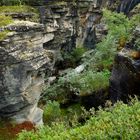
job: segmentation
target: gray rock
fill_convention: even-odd
[[[32,26],[29,30],[28,32],[17,32],[14,34],[10,34],[8,38],[5,40],[1,42],[0,49],[0,117],[5,118],[10,118],[16,122],[21,123],[25,121],[30,121],[37,125],[43,124],[42,123],[42,117],[43,111],[37,107],[37,104],[40,98],[40,94],[41,94],[44,83],[44,78],[45,68],[47,65],[51,65],[50,63],[51,59],[48,56],[47,52],[48,51],[43,48],[43,43],[50,41],[54,38],[54,34],[42,34],[44,33],[40,31],[44,29],[43,28],[42,25],[37,25],[33,26],[35,24],[30,22],[26,22],[25,26],[27,27]]]
[[[120,55],[120,53],[116,56],[115,61],[115,62],[112,73],[110,80],[110,96],[113,103],[117,101],[118,100],[122,100],[126,102],[129,96],[139,95],[140,91],[140,86],[139,88],[140,82],[140,60],[134,60],[121,53]]]

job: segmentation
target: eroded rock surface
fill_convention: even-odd
[[[36,124],[42,124],[42,115],[43,111],[37,107],[38,100],[40,99],[40,96],[44,82],[44,68],[50,65],[50,60],[48,57],[47,52],[43,47],[43,43],[52,40],[54,36],[51,34],[42,34],[44,29],[42,25],[29,22],[22,22],[19,27],[16,21],[16,24],[10,25],[18,32],[10,33],[6,40],[1,42],[0,47],[0,115],[1,117],[14,119],[16,122],[21,123],[25,121],[30,121]],[[24,29],[24,32],[21,30]],[[27,29],[26,31],[25,33],[25,29]]]

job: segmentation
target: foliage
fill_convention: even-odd
[[[0,15],[0,28],[1,28],[13,22],[12,18],[10,16]],[[0,34],[0,41],[4,39],[7,35],[7,33],[10,31],[5,30],[3,31],[1,31]]]
[[[4,40],[6,38],[9,31],[4,31],[0,32],[0,41]]]
[[[45,93],[46,93],[45,98],[49,99],[54,100],[54,99],[58,101],[65,102],[65,100],[71,95],[69,94],[74,94],[82,96],[89,95],[98,92],[98,91],[107,89],[109,85],[109,81],[110,73],[108,70],[105,70],[101,72],[90,71],[86,71],[80,74],[79,74],[74,71],[70,72],[66,75],[64,76],[59,78],[59,79],[56,83],[51,86],[46,88]]]
[[[78,47],[74,49],[70,52],[68,52],[62,51],[62,55],[64,62],[62,62],[66,64],[65,65],[72,67],[76,67],[79,63],[83,55],[87,50],[87,49],[82,46],[83,47]]]
[[[6,26],[7,25],[13,22],[12,18],[10,16],[0,15],[0,27]]]
[[[44,107],[46,108],[42,109],[44,110],[44,115],[43,113],[44,116],[43,117],[45,122],[50,123],[48,122],[53,121],[59,119],[61,114],[60,105],[58,102],[54,101],[48,101],[47,104],[48,105]]]
[[[33,8],[33,7],[21,5],[19,6],[0,6],[0,13],[4,13],[15,12],[20,12],[18,13],[27,12],[37,12],[36,9]]]
[[[16,140],[26,140],[24,139],[37,140],[45,139],[50,140],[69,140],[67,139],[74,140],[84,140],[86,139],[91,140],[96,139],[103,140],[108,139],[106,140],[111,140],[113,139],[118,140],[122,139],[123,140],[134,140],[139,139],[140,135],[139,130],[140,132],[140,126],[139,128],[140,120],[140,102],[136,100],[131,101],[131,105],[127,105],[121,102],[116,103],[114,106],[106,108],[107,109],[99,109],[99,111],[95,112],[93,108],[91,111],[93,115],[92,116],[86,123],[85,125],[81,126],[72,127],[72,128],[64,123],[56,123],[50,127],[51,126],[45,126],[35,133],[32,131],[33,132],[28,132],[24,131],[18,135],[18,139]]]
[[[21,0],[8,0],[4,1],[6,0],[1,0],[0,3],[0,5],[20,5],[21,4]]]
[[[116,39],[118,39],[122,37],[126,38],[127,39],[130,35],[133,28],[131,23],[129,19],[122,13],[119,13],[119,14],[115,12],[107,11],[109,10],[104,10],[104,14],[105,22],[108,26],[109,32],[111,34],[114,36],[115,36]]]
[[[65,122],[65,124],[73,126],[79,125],[79,118],[82,118],[83,120],[87,120],[85,119],[91,114],[85,110],[80,104],[73,104],[68,107],[62,108],[58,102],[54,101],[48,101],[46,106],[43,108],[44,112],[43,117],[44,123],[51,126],[55,121],[55,123],[60,122]]]
[[[106,71],[99,72],[91,71],[86,71],[81,74],[76,74],[78,73],[73,72],[73,74],[68,74],[64,77],[63,78],[61,77],[58,82],[62,84],[68,84],[69,87],[71,91],[73,91],[77,93],[75,94],[85,95],[90,94],[94,92],[99,91],[99,90],[107,88],[109,86],[109,82],[108,77],[110,76],[110,72],[106,70]]]
[[[25,12],[30,13],[34,14],[33,15],[31,19],[27,19],[33,21],[38,22],[39,16],[38,10],[37,9],[30,6],[27,6],[21,5],[19,6],[0,6],[0,14],[4,15],[8,13],[20,13],[18,14],[22,13],[26,13]]]
[[[8,5],[6,6],[15,5],[21,5],[25,4],[30,5],[41,5],[46,1],[44,0],[8,0],[4,1],[6,0],[1,0],[0,3],[0,5]]]
[[[82,47],[77,47],[77,48],[73,50],[71,54],[72,56],[75,60],[75,61],[79,61],[83,55],[87,50],[86,48]]]
[[[107,25],[108,29],[108,33],[106,37],[100,42],[96,45],[96,49],[89,55],[88,53],[87,55],[83,60],[89,67],[89,69],[97,69],[97,71],[100,70],[107,69],[111,69],[115,55],[117,52],[117,50],[124,48],[126,44],[132,37],[132,32],[139,23],[140,19],[140,17],[139,15],[135,15],[130,19],[127,17],[122,13],[118,13],[109,11],[104,9],[103,14],[104,12],[103,19],[102,23],[103,22]]]

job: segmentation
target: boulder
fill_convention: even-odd
[[[115,59],[115,63],[113,68],[112,75],[110,81],[110,88],[111,100],[114,102],[118,100],[128,101],[127,100],[129,95],[139,95],[140,91],[140,86],[139,88],[140,82],[140,60],[134,60],[130,58],[124,54],[123,53],[119,53],[116,57]]]

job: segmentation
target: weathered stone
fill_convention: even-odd
[[[30,19],[34,16],[34,13],[25,13],[27,12],[23,13],[15,13],[9,12],[11,13],[5,13],[6,16],[10,16],[15,19],[19,19],[23,20]]]
[[[121,53],[120,53],[116,56],[115,61],[115,63],[113,68],[112,75],[110,81],[110,86],[111,100],[114,102],[118,100],[128,101],[127,100],[129,95],[139,95],[140,91],[139,84],[140,86],[140,60],[134,60],[128,57]]]
[[[43,111],[37,107],[38,100],[40,99],[40,95],[44,84],[44,71],[46,66],[49,65],[51,61],[47,54],[47,50],[43,49],[43,43],[53,40],[54,36],[53,34],[46,34],[44,35],[42,31],[44,26],[37,24],[32,23],[26,22],[25,27],[30,27],[28,32],[18,32],[14,34],[11,34],[11,36],[7,37],[7,39],[1,42],[0,49],[0,117],[9,118],[14,119],[17,123],[21,123],[25,121],[30,121],[38,125],[42,124],[42,115]],[[45,66],[44,68],[42,67]]]

